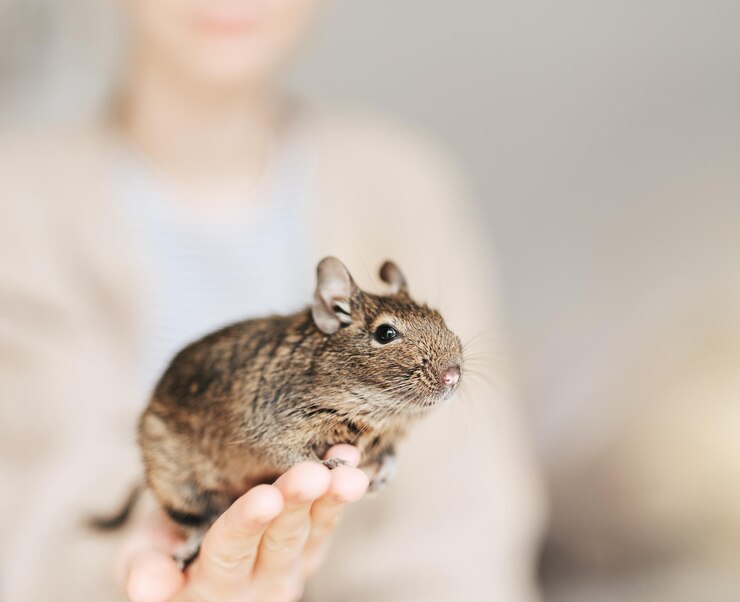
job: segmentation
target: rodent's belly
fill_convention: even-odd
[[[231,453],[228,459],[220,468],[222,489],[227,492],[235,499],[253,487],[261,484],[272,483],[285,469],[276,460],[273,455],[262,451],[240,446],[240,450],[234,450],[235,453]]]
[[[398,429],[378,429],[373,424],[350,421],[323,425],[319,428],[312,428],[313,433],[303,430],[299,432],[287,429],[280,438],[265,445],[252,446],[240,445],[231,447],[227,456],[221,452],[217,468],[218,476],[212,475],[220,484],[217,488],[235,499],[252,487],[265,483],[271,483],[291,466],[302,461],[323,459],[330,447],[340,444],[348,444],[356,446],[361,454],[361,466],[370,465],[377,460],[381,453],[391,447],[403,433]]]

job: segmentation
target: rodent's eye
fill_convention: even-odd
[[[394,327],[388,324],[382,324],[375,329],[374,337],[376,341],[382,344],[386,344],[392,341],[398,337],[398,333]]]

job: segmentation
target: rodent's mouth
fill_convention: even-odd
[[[442,402],[450,400],[458,389],[458,384],[450,387],[446,387],[440,392],[438,400]]]
[[[414,404],[417,408],[423,409],[427,409],[446,402],[450,400],[454,395],[458,388],[458,384],[457,383],[451,386],[444,386],[432,391],[428,395],[417,400]]]
[[[399,411],[405,411],[413,414],[422,412],[449,401],[458,389],[462,380],[462,369],[459,361],[454,360],[442,366],[438,371],[425,366],[426,370],[415,373],[416,378],[410,378],[404,379],[403,384],[392,385],[390,391],[386,391],[398,406]]]

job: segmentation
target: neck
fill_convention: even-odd
[[[248,197],[265,171],[270,147],[274,139],[277,126],[275,106],[268,88],[251,86],[214,87],[189,81],[154,61],[133,60],[120,100],[116,120],[123,134],[182,194],[186,201],[210,204],[228,202]]]

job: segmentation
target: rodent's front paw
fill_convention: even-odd
[[[338,457],[334,457],[327,460],[323,461],[323,465],[331,470],[341,465],[352,465],[347,461]]]

